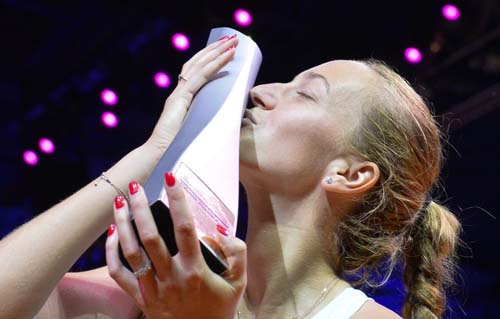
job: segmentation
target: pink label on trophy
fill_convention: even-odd
[[[235,226],[235,216],[227,207],[201,179],[182,161],[175,172],[176,179],[183,185],[185,195],[190,211],[193,215],[199,238],[206,236],[214,238],[217,231],[217,227],[223,226],[229,234],[234,236],[236,231]]]

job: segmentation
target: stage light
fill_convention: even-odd
[[[241,26],[242,27],[248,27],[252,22],[252,18],[250,14],[247,10],[241,9],[239,9],[234,12],[234,19],[237,25]]]
[[[421,62],[422,58],[422,54],[421,53],[418,49],[413,47],[410,47],[406,49],[404,53],[406,60],[410,63],[415,64]]]
[[[173,45],[177,50],[184,51],[188,49],[190,44],[189,41],[189,39],[184,34],[180,33],[177,33],[172,36],[172,43]]]
[[[169,76],[165,73],[161,72],[157,72],[154,77],[154,81],[157,86],[161,88],[166,88],[169,86],[170,86],[171,81]]]
[[[111,112],[104,112],[101,117],[101,120],[106,127],[113,128],[117,126],[118,124],[118,119],[116,115]]]
[[[54,144],[50,139],[46,138],[41,138],[38,143],[40,150],[44,153],[49,154],[53,153],[55,149],[55,145]]]
[[[101,99],[103,103],[109,106],[113,106],[117,104],[118,100],[118,98],[115,92],[109,89],[106,89],[101,92]]]
[[[450,4],[448,4],[442,7],[442,13],[445,19],[452,21],[458,20],[460,16],[460,12],[457,6]]]
[[[23,159],[26,164],[32,166],[36,165],[38,162],[38,158],[37,154],[34,151],[28,150],[23,153]]]

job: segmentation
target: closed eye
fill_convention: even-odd
[[[316,102],[316,100],[311,96],[301,91],[296,91],[296,93],[306,98]]]

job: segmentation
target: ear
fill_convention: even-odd
[[[323,188],[328,192],[343,194],[350,194],[352,195],[365,193],[376,184],[380,177],[380,172],[378,167],[375,163],[354,158],[343,158],[341,159],[337,159],[331,162],[328,168],[326,176],[324,176],[322,183]]]

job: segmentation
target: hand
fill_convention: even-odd
[[[181,127],[185,116],[194,96],[202,86],[203,86],[224,66],[234,57],[235,52],[235,48],[238,44],[238,39],[235,34],[232,38],[225,37],[209,45],[200,51],[184,64],[182,68],[181,73],[184,79],[179,79],[177,86],[165,102],[163,111],[159,119],[151,136],[147,142],[157,147],[163,152],[169,146]]]
[[[130,204],[141,241],[145,248],[145,252],[139,245],[133,230],[129,216],[129,209],[125,201],[115,203],[114,214],[117,229],[108,237],[106,244],[106,258],[110,276],[133,298],[137,305],[149,319],[172,318],[179,319],[206,318],[215,319],[234,318],[240,301],[246,286],[246,244],[237,238],[218,236],[217,240],[229,266],[223,277],[212,272],[206,264],[202,255],[192,216],[189,211],[182,186],[172,175],[174,186],[166,186],[177,246],[179,251],[174,257],[170,255],[153,219],[143,188],[133,181],[129,188],[137,192],[130,191]],[[152,268],[136,278],[119,260],[119,243],[129,264],[135,272],[151,260]]]

